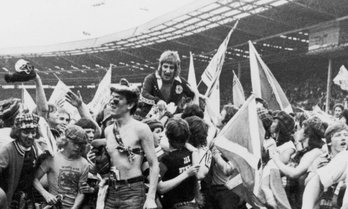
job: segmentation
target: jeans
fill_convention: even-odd
[[[178,203],[174,205],[171,209],[199,209],[198,205],[195,203],[190,202],[187,202],[183,203]]]
[[[113,186],[109,186],[109,188],[105,203],[105,209],[142,209],[145,202],[145,187],[144,182],[140,181],[135,183],[125,184]]]
[[[241,203],[240,197],[231,190],[227,189],[224,185],[212,185],[211,188],[209,196],[210,203],[213,209],[246,209],[245,203]]]

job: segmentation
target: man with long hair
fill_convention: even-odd
[[[179,54],[175,51],[167,50],[161,54],[159,61],[159,65],[157,71],[145,77],[142,90],[141,96],[141,100],[144,104],[143,110],[145,115],[147,114],[153,105],[155,105],[161,101],[163,101],[167,104],[173,103],[177,108],[176,112],[181,112],[184,104],[182,104],[185,97],[193,99],[195,95],[187,81],[180,76],[181,71]]]

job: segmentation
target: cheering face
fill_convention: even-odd
[[[37,129],[35,128],[28,128],[26,129],[21,129],[20,132],[19,143],[26,148],[28,148],[32,146],[34,142],[37,133]]]
[[[70,123],[70,116],[66,113],[58,113],[57,122],[59,124],[66,126]]]
[[[162,80],[166,81],[170,81],[173,80],[175,71],[175,65],[173,64],[167,63],[163,63],[161,67],[162,69],[161,76]]]
[[[348,131],[346,130],[341,130],[341,131],[334,133],[331,138],[331,148],[332,152],[336,152],[337,153],[339,152],[347,149]]]
[[[130,111],[133,106],[133,104],[128,104],[128,102],[125,96],[121,95],[122,94],[115,93],[112,100],[113,100],[112,105],[111,104],[112,111],[116,118],[122,117],[125,113],[130,112]]]
[[[86,128],[84,129],[88,137],[88,142],[91,143],[94,139],[95,134],[95,130],[91,128]]]

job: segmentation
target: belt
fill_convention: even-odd
[[[109,179],[108,184],[109,182],[109,186],[110,184],[119,185],[124,185],[138,182],[142,182],[144,181],[144,177],[142,176],[137,176],[139,177],[129,178],[131,179],[117,180]]]
[[[173,208],[177,207],[188,206],[197,206],[196,202],[192,201],[187,201],[185,202],[180,202],[173,205]]]

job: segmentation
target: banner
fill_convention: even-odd
[[[234,71],[233,72],[233,83],[232,87],[233,97],[233,104],[237,107],[239,107],[243,105],[245,101],[244,91],[242,86],[239,80]]]
[[[98,86],[98,88],[91,102],[87,105],[89,109],[93,112],[93,115],[97,115],[104,107],[110,100],[110,93],[112,69],[111,66],[110,67],[101,81]]]
[[[64,83],[60,80],[59,80],[56,86],[53,91],[51,96],[48,102],[56,105],[57,107],[62,108],[69,112],[71,115],[71,119],[76,121],[79,120],[80,116],[76,107],[72,106],[70,103],[65,100],[65,95],[70,91],[71,91],[69,87]]]
[[[293,112],[292,108],[284,92],[266,64],[264,62],[256,50],[251,41],[249,41],[249,47],[250,69],[251,73],[252,89],[255,96],[264,99],[268,103],[269,109],[274,110],[282,110],[288,113]]]
[[[340,68],[340,69],[337,75],[336,76],[333,80],[333,81],[335,84],[340,86],[342,90],[344,90],[348,91],[348,72],[346,68],[342,65]]]
[[[188,82],[192,91],[195,93],[195,97],[193,99],[193,103],[199,105],[199,93],[197,85],[196,77],[195,72],[193,58],[192,52],[190,52],[190,62],[188,76]]]
[[[206,94],[204,95],[209,96],[216,80],[219,79],[220,74],[221,72],[225,57],[225,53],[232,33],[235,29],[239,21],[237,21],[234,26],[229,32],[227,36],[220,46],[219,47],[216,53],[211,60],[203,73],[201,77],[202,82],[207,86]]]

